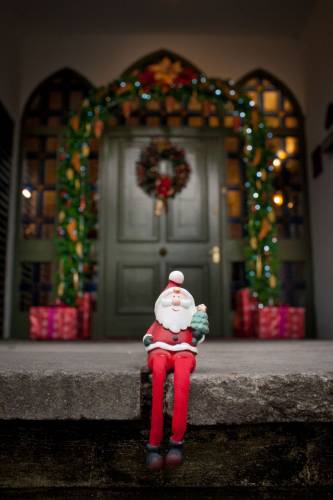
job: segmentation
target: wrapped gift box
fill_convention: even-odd
[[[235,335],[239,337],[251,337],[255,335],[255,313],[257,309],[257,299],[251,295],[249,288],[245,288],[237,291],[236,294],[236,307],[234,323],[234,327]]]
[[[287,306],[267,306],[262,308],[258,308],[255,314],[255,332],[257,337],[263,339],[286,338],[296,339],[297,338],[304,338],[305,324],[305,309],[302,307],[293,307],[285,305]]]
[[[77,301],[78,319],[78,324],[79,338],[85,339],[90,337],[91,329],[92,305],[91,293],[85,292],[82,297],[78,297]]]
[[[49,340],[53,339],[66,340],[73,340],[78,338],[78,308],[61,305],[56,305],[52,306],[34,306],[29,309],[29,319],[30,325],[29,338],[32,339]]]

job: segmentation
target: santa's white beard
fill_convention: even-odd
[[[185,330],[186,328],[190,326],[193,312],[191,307],[186,309],[182,307],[178,310],[174,311],[171,306],[164,306],[160,303],[156,308],[155,312],[157,321],[164,327],[170,330],[175,333],[177,333],[181,330]]]

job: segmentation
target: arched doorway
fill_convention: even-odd
[[[214,333],[221,334],[221,319],[228,304],[222,293],[222,271],[221,248],[222,235],[221,204],[221,191],[223,170],[224,138],[222,127],[213,105],[208,105],[203,112],[201,103],[193,97],[185,108],[179,104],[165,105],[157,100],[151,100],[143,107],[134,103],[129,116],[120,113],[104,139],[101,171],[99,260],[100,264],[98,309],[100,320],[99,335],[137,337],[150,324],[154,301],[165,283],[169,272],[176,268],[184,271],[187,287],[192,291],[197,303],[204,302],[208,305]],[[135,176],[135,165],[142,151],[156,138],[167,138],[174,145],[183,149],[192,169],[190,180],[183,192],[170,202],[168,210],[157,217],[154,212],[154,201],[138,187]],[[197,75],[201,71],[183,58],[168,51],[160,50],[140,60],[125,71],[123,77],[136,71],[142,72],[152,64],[170,66],[179,63],[185,67],[192,68]]]
[[[246,218],[244,190],[244,171],[240,151],[240,139],[233,127],[233,110],[226,105],[222,116],[211,102],[199,102],[194,95],[185,106],[175,102],[167,106],[151,99],[144,105],[132,102],[130,114],[123,113],[121,109],[110,119],[109,141],[132,141],[135,137],[149,141],[152,135],[169,135],[175,142],[184,137],[207,144],[214,137],[222,141],[219,171],[220,178],[217,182],[218,194],[217,212],[220,228],[217,244],[206,237],[206,267],[211,259],[213,245],[220,248],[220,261],[217,274],[221,277],[216,303],[222,312],[223,328],[217,329],[217,334],[232,335],[232,308],[235,291],[245,284],[243,247],[245,239],[244,224]],[[18,238],[19,262],[17,269],[17,286],[20,290],[15,303],[14,316],[19,309],[20,326],[14,332],[27,336],[27,306],[32,303],[36,305],[50,303],[54,294],[52,273],[55,251],[51,240],[53,231],[52,209],[48,203],[50,211],[48,218],[36,211],[36,207],[44,207],[44,201],[52,198],[50,186],[40,181],[32,182],[33,168],[24,179],[21,188],[33,186],[32,201],[43,198],[43,202],[33,202],[31,214],[31,204],[21,199],[21,206],[28,205],[24,213],[30,217],[22,217],[21,234]],[[86,289],[96,290],[96,263],[101,264],[99,291],[99,303],[101,315],[111,306],[118,307],[119,313],[123,318],[129,317],[126,303],[131,297],[122,295],[124,288],[119,280],[115,289],[102,283],[105,275],[113,276],[112,287],[116,283],[117,271],[106,268],[104,256],[108,254],[106,231],[103,236],[101,232],[91,255],[91,281],[86,283]],[[308,292],[311,287],[310,261],[307,256],[299,258],[298,247],[300,242],[288,241],[284,247],[290,250],[286,255],[285,268],[295,274],[305,261],[307,277],[303,281],[296,276],[294,280],[290,280],[290,272],[285,274],[285,282],[292,283],[289,287],[289,295],[295,305],[304,305],[304,300],[312,307],[311,296]],[[247,91],[261,95],[278,87],[283,105],[287,107],[286,117],[281,118],[281,108],[277,113],[291,133],[291,137],[301,130],[301,117],[288,107],[288,97],[272,76],[269,89],[263,85],[254,91],[253,81],[247,89],[248,75],[239,84]],[[49,134],[52,138],[61,131],[54,129],[57,116],[46,118],[47,112],[29,101],[32,106],[27,127],[27,137],[34,138]],[[159,51],[139,61],[123,73],[167,60],[166,64],[173,64],[180,61],[199,72],[194,66],[179,56],[168,51]],[[90,179],[94,203],[98,189],[106,189],[107,184],[98,179],[98,143],[94,140],[90,155]],[[43,175],[47,174],[47,160],[55,160],[56,151],[33,151],[37,144],[43,143],[39,140],[29,142],[28,155],[29,164],[38,159]],[[114,211],[108,212],[108,207],[102,205],[116,185],[111,178],[109,186],[110,190],[100,198],[100,209],[118,220],[125,205],[118,196],[119,192],[114,193],[111,202],[118,201]],[[145,302],[153,304],[156,293],[164,286],[168,259],[163,258],[164,271],[155,273],[159,279],[152,279],[153,287]],[[205,271],[200,271],[202,278],[191,284],[190,276],[196,274],[193,270],[186,273],[189,288],[205,291],[205,296],[209,295],[209,284],[204,282]],[[77,85],[81,86],[81,95],[77,103],[91,86],[79,75],[71,73]],[[61,114],[65,123],[66,111],[65,100],[57,102],[60,108],[55,114]],[[190,253],[195,242],[183,241],[183,254]],[[142,278],[132,272],[126,272],[129,277],[140,283]],[[289,165],[298,161],[290,149]],[[122,332],[128,337],[130,322],[126,322]],[[38,120],[44,125],[52,125],[51,129],[39,129]],[[101,230],[107,226],[108,219],[101,217]],[[285,228],[296,221],[289,217],[288,222],[282,222]],[[105,335],[108,329],[103,324],[98,334]],[[288,140],[285,144],[292,148],[297,142]],[[133,249],[140,247],[139,242],[132,241]],[[109,332],[116,335],[120,330],[116,328]],[[133,170],[137,155],[131,159]],[[146,311],[140,311],[138,317],[144,316]],[[50,168],[49,173],[55,175],[55,169]],[[303,148],[304,143],[302,138],[298,143]],[[167,218],[161,223],[168,227]],[[261,82],[269,77],[260,76]],[[96,238],[97,228],[91,238]],[[160,251],[165,245],[157,245]],[[109,161],[106,156],[103,166]],[[299,190],[304,193],[304,185]],[[97,329],[92,334],[98,336]],[[303,219],[306,225],[306,212]],[[48,152],[54,156],[48,158]],[[112,228],[118,226],[113,222]],[[209,183],[210,175],[205,182]],[[151,241],[150,249],[154,248]],[[306,287],[306,300],[304,292]],[[44,121],[50,119],[50,123]]]

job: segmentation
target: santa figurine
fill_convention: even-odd
[[[152,470],[160,470],[164,464],[168,466],[176,466],[181,464],[183,460],[183,445],[187,422],[190,376],[196,365],[197,345],[204,341],[205,337],[209,330],[206,308],[203,304],[196,307],[193,296],[183,287],[184,275],[179,271],[173,271],[169,276],[169,281],[165,289],[157,299],[154,310],[156,319],[142,339],[148,355],[148,366],[152,374],[152,400],[151,425],[149,439],[147,446],[147,466]],[[164,461],[160,451],[160,447],[163,437],[163,410],[164,388],[167,373],[174,371],[174,400],[172,422],[172,433],[169,443],[169,447]]]

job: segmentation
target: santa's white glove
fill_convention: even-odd
[[[144,336],[143,341],[144,346],[147,347],[153,343],[153,336],[149,334],[148,334]]]

